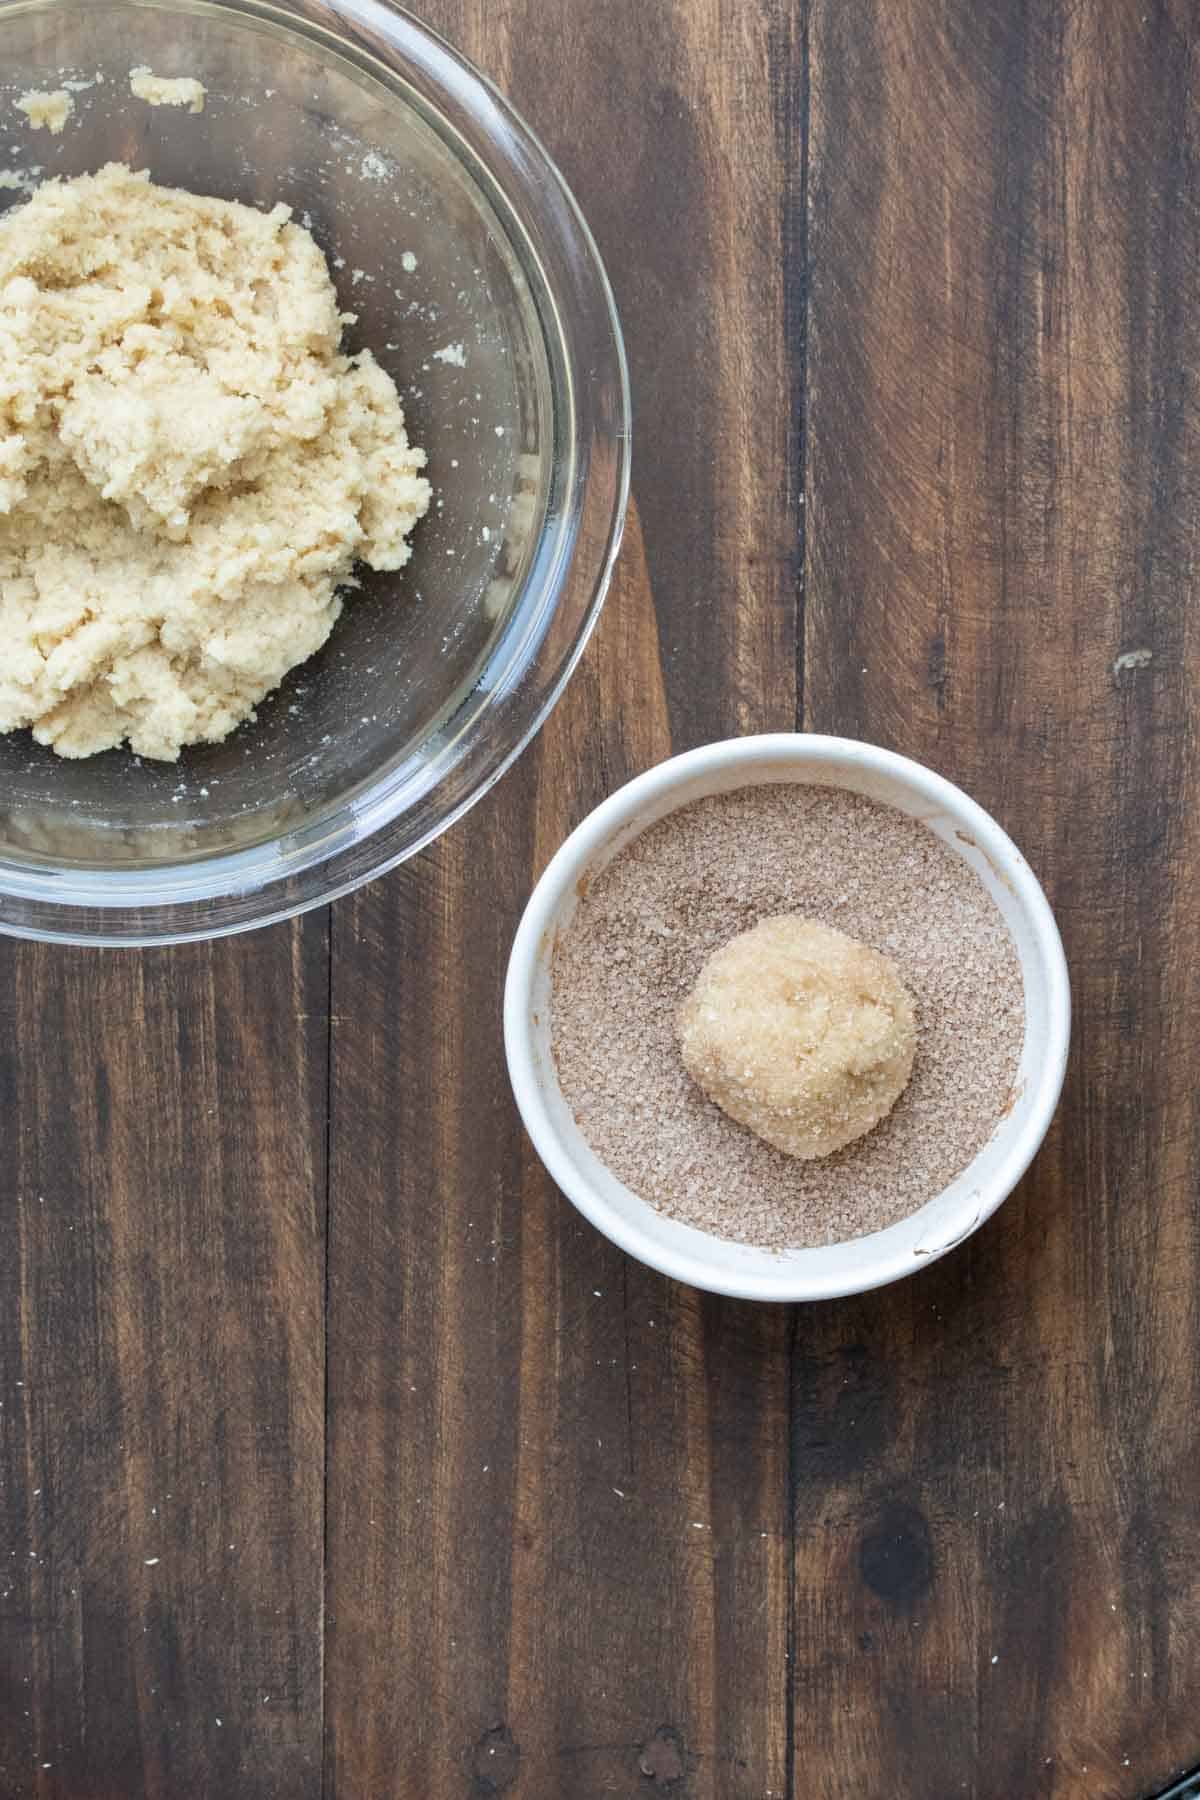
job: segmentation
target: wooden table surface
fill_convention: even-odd
[[[0,949],[0,1196],[8,1225],[0,1272],[0,1795],[69,1800],[472,1800],[587,1800],[668,1792],[694,1800],[1135,1799],[1200,1759],[1200,957],[1196,574],[1200,517],[1200,8],[1169,0],[427,0],[423,12],[509,91],[558,157],[597,232],[624,313],[636,398],[636,505],[601,630],[550,727],[496,792],[430,852],[328,913],[220,945],[141,954]],[[1063,1109],[1031,1177],[978,1237],[916,1279],[855,1301],[775,1311],[699,1296],[626,1260],[578,1218],[543,1175],[519,1127],[503,1066],[498,1011],[505,955],[530,884],[571,825],[626,776],[702,740],[794,725],[867,737],[918,756],[968,788],[1010,828],[1049,887],[1071,958],[1078,1022]]]

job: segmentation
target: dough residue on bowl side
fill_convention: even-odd
[[[54,136],[60,135],[75,109],[75,103],[70,93],[63,88],[51,92],[32,90],[22,95],[16,102],[17,109],[25,113],[30,129],[47,129]]]
[[[204,111],[207,90],[199,80],[189,77],[169,78],[156,75],[146,65],[131,70],[130,89],[135,97],[152,106],[187,107],[194,115]]]

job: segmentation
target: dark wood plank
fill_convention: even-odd
[[[0,1192],[7,1242],[0,1280],[0,1792],[73,1800],[227,1791],[243,1800],[300,1800],[320,1794],[325,1133],[328,972],[325,920],[318,918],[229,944],[149,953],[80,952],[9,944],[0,949],[0,1107],[5,1123]]]
[[[784,170],[769,65],[780,10],[747,7],[726,37],[715,5],[622,15],[620,29],[588,10],[429,11],[510,90],[560,157],[610,261],[639,388],[641,519],[597,643],[541,745],[482,811],[427,860],[354,904],[353,933],[336,946],[336,993],[357,995],[354,1034],[335,1032],[329,1544],[329,1770],[337,1791],[434,1799],[519,1782],[523,1796],[628,1794],[685,1774],[688,1794],[757,1796],[786,1787],[785,1319],[697,1301],[630,1267],[567,1210],[525,1148],[508,1090],[497,1023],[507,950],[535,870],[604,792],[671,749],[734,729],[793,724],[796,513],[786,476],[792,419],[783,280]],[[375,1069],[389,1070],[397,1105],[363,1113]],[[395,1527],[372,1535],[371,1504],[388,1495]],[[409,968],[403,1004],[386,987],[394,967]],[[755,144],[753,157],[729,157],[734,132]]]
[[[1066,935],[1078,1009],[1074,1059],[1061,1118],[1030,1180],[977,1239],[926,1275],[888,1294],[814,1312],[800,1321],[795,1372],[797,1792],[877,1792],[880,1769],[899,1794],[1128,1797],[1156,1786],[1200,1753],[1200,1576],[1197,1100],[1195,627],[1192,600],[1200,493],[1200,323],[1190,299],[1200,267],[1197,13],[1188,3],[900,0],[851,6],[812,0],[806,721],[899,746],[963,782],[1010,827],[1046,879]]]
[[[785,1792],[787,1538],[785,1320],[778,1314],[707,1303],[629,1263],[576,1216],[542,1173],[516,1122],[499,1040],[501,972],[530,879],[570,826],[610,786],[670,749],[652,613],[636,517],[609,607],[574,686],[525,764],[465,824],[428,855],[341,909],[336,940],[331,1265],[328,1718],[330,1792],[422,1797],[514,1790],[545,1800],[637,1791],[687,1770],[686,1793],[714,1797]],[[607,700],[633,667],[643,672],[639,705],[618,713]]]
[[[786,472],[793,429],[782,250],[793,180],[794,90],[771,73],[785,9],[745,6],[729,33],[717,5],[600,13],[528,6],[427,9],[525,108],[563,163],[607,253],[631,343],[640,414],[639,509],[599,638],[540,744],[477,813],[429,855],[339,912],[335,948],[330,1358],[328,1793],[420,1798],[517,1791],[530,1800],[645,1792],[652,1782],[696,1797],[781,1795],[787,1787],[786,1317],[701,1301],[630,1265],[573,1215],[537,1166],[517,1124],[501,1056],[500,997],[507,948],[533,877],[575,821],[624,777],[688,742],[794,720],[797,509]]]
[[[626,326],[638,399],[637,515],[599,636],[540,743],[482,808],[428,856],[340,910],[336,922],[330,1341],[328,1792],[431,1800],[512,1790],[531,1800],[672,1791],[710,1800],[784,1794],[787,1784],[787,1317],[699,1300],[628,1263],[574,1215],[538,1168],[515,1119],[500,1042],[500,994],[510,940],[534,876],[576,821],[621,780],[677,748],[730,731],[791,726],[795,716],[795,582],[800,521],[787,456],[794,432],[784,247],[799,218],[796,90],[785,6],[557,9],[526,2],[505,7],[431,5],[423,9],[512,93],[563,164],[606,254]]]
[[[483,807],[430,854],[340,909],[336,924],[331,1215],[327,1792],[429,1799],[510,1790],[536,1800],[644,1793],[654,1784],[706,1800],[781,1794],[787,1789],[786,1317],[700,1300],[630,1265],[571,1212],[536,1164],[517,1123],[501,1055],[500,994],[509,944],[534,876],[572,825],[615,784],[675,748],[732,730],[790,726],[795,716],[795,582],[799,511],[787,477],[793,426],[783,247],[798,215],[795,89],[771,64],[786,36],[786,7],[747,5],[729,31],[715,3],[677,9],[548,9],[530,3],[503,8],[443,5],[424,10],[513,93],[562,162],[607,254],[628,332],[639,399],[637,516],[599,637],[540,743]]]

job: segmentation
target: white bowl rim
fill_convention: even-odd
[[[1029,1167],[1048,1130],[1062,1090],[1069,1050],[1071,1007],[1068,970],[1058,926],[1036,875],[1003,827],[970,796],[930,768],[896,752],[861,741],[812,733],[772,733],[722,740],[671,757],[622,786],[588,815],[563,843],[537,883],[520,922],[510,958],[504,997],[504,1038],[510,1077],[518,1109],[535,1150],[559,1189],[595,1227],[634,1258],[687,1285],[732,1297],[784,1302],[827,1299],[871,1290],[916,1272],[971,1235],[1003,1203]],[[563,898],[613,837],[653,803],[699,778],[742,768],[753,786],[755,769],[790,761],[798,769],[829,762],[895,778],[936,809],[955,816],[1008,883],[1033,931],[1047,984],[1049,1028],[1041,1049],[1027,1120],[994,1176],[979,1190],[977,1215],[967,1227],[918,1256],[912,1248],[880,1250],[878,1232],[851,1240],[858,1263],[853,1276],[819,1273],[804,1266],[819,1251],[798,1249],[764,1257],[762,1275],[726,1271],[717,1260],[662,1246],[637,1224],[617,1214],[565,1146],[546,1106],[534,1051],[533,991],[545,937],[554,927]],[[727,1240],[696,1232],[714,1246]]]

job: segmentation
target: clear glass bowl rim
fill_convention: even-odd
[[[317,832],[304,825],[249,849],[178,864],[114,872],[0,860],[0,935],[85,945],[140,946],[214,938],[266,925],[329,903],[417,854],[481,799],[530,743],[562,694],[596,624],[619,549],[630,492],[630,377],[615,300],[597,247],[573,194],[545,147],[512,105],[468,59],[406,10],[379,0],[288,0],[119,0],[123,6],[210,17],[226,13],[305,38],[390,85],[403,82],[487,172],[533,257],[530,273],[543,315],[558,327],[550,354],[557,425],[572,462],[563,505],[474,687],[442,731],[448,748],[414,770],[409,760],[332,813]],[[74,10],[88,0],[0,0],[0,43],[7,17]],[[420,807],[440,786],[449,792],[444,807]],[[547,266],[566,284],[565,292],[544,279]]]

